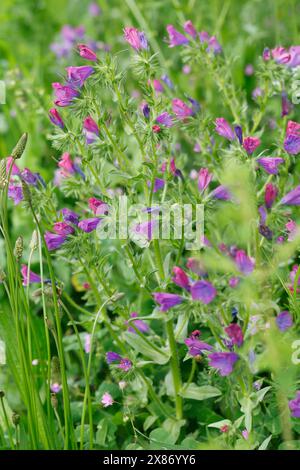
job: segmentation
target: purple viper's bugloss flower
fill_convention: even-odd
[[[22,187],[10,184],[8,188],[8,197],[13,200],[15,206],[16,205],[17,205],[24,199]]]
[[[178,119],[184,119],[188,117],[193,115],[194,113],[193,109],[188,106],[181,100],[177,98],[176,98],[172,100],[172,109],[174,113]]]
[[[256,137],[245,137],[243,141],[243,146],[246,151],[250,156],[261,143],[260,139]]]
[[[288,193],[281,199],[280,204],[291,205],[299,206],[300,204],[300,185]]]
[[[241,347],[243,343],[244,339],[242,330],[240,326],[236,323],[231,323],[227,328],[226,326],[225,331],[233,344],[235,344],[239,347]]]
[[[200,276],[204,276],[206,273],[204,268],[203,265],[199,259],[193,258],[188,258],[186,265],[187,268]]]
[[[174,276],[172,277],[172,281],[179,286],[187,290],[191,289],[190,288],[190,282],[188,277],[184,270],[179,267],[175,266],[173,269]]]
[[[54,234],[50,232],[45,232],[45,234],[44,236],[47,247],[49,251],[52,251],[59,248],[65,242],[66,238],[67,237],[58,234]]]
[[[269,174],[278,174],[278,166],[282,163],[284,163],[284,159],[279,157],[261,157],[256,160],[257,163]]]
[[[95,230],[102,219],[100,218],[88,218],[82,220],[78,223],[78,227],[82,230],[87,233],[89,233]]]
[[[273,236],[273,233],[271,229],[267,226],[263,224],[260,224],[259,227],[259,233],[268,240],[272,240]]]
[[[276,318],[276,322],[277,326],[281,332],[285,332],[288,329],[293,326],[293,321],[292,316],[289,311],[282,311],[282,312],[278,314]]]
[[[222,52],[222,47],[215,36],[211,36],[208,41],[207,53],[208,52],[213,52],[215,55],[223,53]]]
[[[293,108],[293,106],[291,102],[289,100],[286,92],[283,91],[281,95],[281,107],[282,109],[281,113],[281,117],[288,116],[286,115],[290,114]]]
[[[53,226],[53,231],[59,235],[66,236],[71,234],[74,233],[74,228],[65,222],[56,222]]]
[[[88,202],[89,206],[89,207],[93,212],[96,215],[107,215],[107,214],[109,211],[109,206],[103,201],[96,198],[89,198]]]
[[[88,11],[89,15],[93,17],[97,17],[97,16],[101,15],[102,11],[97,2],[92,2],[89,4]]]
[[[270,209],[272,206],[278,194],[278,190],[276,186],[271,183],[268,183],[265,188],[265,205],[267,209]]]
[[[124,29],[124,37],[125,41],[129,43],[131,47],[137,51],[141,50],[142,49],[148,49],[148,42],[146,38],[145,33],[143,32],[138,31],[136,28],[132,27],[127,27],[125,28]]]
[[[266,47],[267,48],[264,48],[262,56],[264,61],[269,61],[271,58],[271,53],[270,49]]]
[[[164,188],[165,184],[165,183],[164,179],[160,178],[155,178],[154,183],[153,189],[153,193],[155,193],[161,189]],[[150,189],[152,185],[152,182],[149,180],[147,181],[147,185]]]
[[[293,417],[298,418],[300,418],[300,391],[297,391],[296,398],[293,398],[295,399],[289,401],[289,408]]]
[[[198,33],[199,38],[201,43],[208,43],[210,38],[209,34],[205,31],[202,31]]]
[[[149,221],[141,222],[135,225],[133,228],[134,233],[148,240],[148,241],[152,240],[153,234],[153,232],[158,225],[158,221],[154,219]]]
[[[288,134],[284,141],[284,148],[288,154],[295,155],[299,153],[300,153],[300,135],[292,134]]]
[[[27,183],[29,185],[31,185],[36,186],[36,185],[39,180],[39,179],[36,173],[32,173],[28,168],[25,168],[21,173],[21,179]]]
[[[90,61],[97,61],[97,57],[95,53],[93,52],[91,48],[84,44],[78,44],[77,46],[81,57]]]
[[[229,287],[233,288],[237,287],[238,283],[239,285],[240,280],[239,278],[234,276],[235,277],[232,277],[230,278],[228,283],[229,285]]]
[[[109,392],[105,392],[102,396],[101,400],[101,404],[102,404],[104,408],[106,408],[113,405],[114,401],[113,398]]]
[[[114,362],[119,362],[121,360],[121,356],[117,353],[113,351],[110,351],[106,353],[106,361],[109,365],[110,364]]]
[[[237,137],[241,146],[243,143],[243,134],[242,127],[240,126],[235,126],[234,129],[235,134]]]
[[[118,368],[122,369],[123,371],[128,372],[132,367],[132,362],[127,358],[121,358],[120,362],[118,366]]]
[[[164,74],[161,76],[161,80],[171,89],[174,89],[174,85],[168,75]]]
[[[235,254],[234,260],[237,267],[240,272],[245,275],[249,275],[253,272],[255,264],[255,260],[247,255],[245,251],[243,250],[237,250]]]
[[[160,93],[164,92],[164,88],[161,82],[157,79],[153,79],[153,87],[156,92]]]
[[[130,323],[126,321],[125,324],[129,324],[133,323],[136,329],[137,329],[142,333],[148,333],[149,331],[149,326],[142,320],[138,319],[138,313],[136,312],[132,312],[130,315],[131,318],[135,318],[137,319],[131,322]],[[136,333],[135,329],[131,326],[128,327],[128,331],[132,333]]]
[[[216,199],[228,201],[226,200],[230,200],[232,196],[231,195],[229,191],[225,186],[221,185],[220,185],[212,191],[211,196]]]
[[[214,368],[218,369],[219,372],[221,376],[227,376],[231,374],[233,370],[234,365],[239,358],[239,357],[236,353],[232,352],[216,352],[208,355],[209,363],[210,366]]]
[[[197,32],[191,20],[189,20],[184,23],[184,31],[188,34],[195,39],[197,36]]]
[[[147,102],[143,102],[141,105],[141,109],[143,114],[146,119],[149,119],[150,115],[150,108]]]
[[[71,156],[68,152],[64,152],[61,157],[58,163],[59,168],[61,168],[63,175],[66,176],[74,174],[76,172],[76,168]]]
[[[215,123],[215,131],[221,136],[231,141],[233,141],[235,138],[235,134],[228,122],[223,118],[216,118]]]
[[[190,289],[191,295],[193,300],[199,300],[205,304],[208,304],[213,301],[217,294],[217,292],[215,288],[209,281],[201,280],[196,282],[192,285]]]
[[[196,336],[192,334],[191,336],[184,341],[189,350],[189,354],[194,357],[201,355],[202,355],[203,351],[210,351],[213,349],[212,346],[207,343],[204,342],[199,340]]]
[[[86,80],[90,75],[94,73],[94,68],[91,66],[71,66],[66,68],[67,74],[67,82],[69,86],[81,88]]]
[[[7,175],[10,173],[11,176],[16,175],[20,176],[21,172],[17,165],[16,166],[15,161],[13,157],[9,156],[8,158],[7,156],[6,171]]]
[[[166,28],[167,31],[169,36],[169,46],[172,47],[178,46],[180,45],[184,45],[189,43],[189,39],[184,35],[176,30],[173,25],[169,24]]]
[[[60,83],[54,82],[56,83],[52,83],[52,87],[53,87],[56,98],[54,102],[57,106],[61,107],[65,107],[71,105],[73,100],[78,96],[78,91],[71,87],[67,85],[61,85]]]
[[[28,266],[24,264],[22,264],[21,269],[21,273],[23,282],[23,286],[27,286],[28,284],[35,283],[41,283],[41,277],[37,274],[31,271],[29,271],[29,277],[28,274]]]
[[[173,120],[171,115],[167,112],[163,112],[156,118],[156,122],[169,128],[173,126]]]
[[[59,383],[53,383],[50,385],[50,389],[52,393],[59,393],[61,391],[62,387]]]
[[[198,188],[201,193],[206,190],[210,183],[212,179],[213,175],[209,171],[207,168],[202,168],[199,170],[198,179]]]
[[[271,50],[273,59],[278,63],[281,64],[287,64],[290,60],[291,57],[289,51],[283,47],[279,46]]]
[[[99,128],[97,124],[91,116],[89,116],[84,119],[83,123],[83,127],[86,139],[86,142],[88,145],[92,143],[96,140],[95,137],[99,135]]]
[[[165,293],[161,292],[157,292],[153,293],[153,295],[155,302],[157,302],[160,306],[160,310],[164,312],[177,305],[181,303],[182,303],[183,299],[182,297],[176,294]]]
[[[55,125],[61,128],[62,130],[64,127],[64,123],[59,113],[55,108],[51,108],[49,111],[49,117],[51,122]]]
[[[63,208],[61,211],[63,218],[65,222],[74,223],[72,224],[77,225],[79,220],[79,215],[77,214],[73,211],[67,208]]]

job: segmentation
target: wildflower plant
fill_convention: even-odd
[[[0,436],[2,447],[44,449],[92,449],[115,448],[242,449],[295,448],[299,427],[299,369],[292,363],[290,350],[299,330],[298,207],[300,203],[300,188],[297,181],[300,128],[286,94],[298,64],[298,46],[261,51],[257,76],[259,92],[252,104],[235,83],[231,73],[232,58],[226,56],[218,39],[187,21],[180,25],[165,25],[171,60],[181,59],[194,76],[209,76],[221,103],[219,115],[211,115],[204,96],[213,90],[204,90],[201,100],[172,80],[145,32],[130,26],[125,26],[122,52],[96,51],[88,44],[71,41],[78,53],[76,64],[66,67],[63,79],[52,84],[53,104],[49,107],[50,139],[57,159],[55,174],[49,182],[21,165],[28,135],[23,135],[7,159],[1,159],[1,232],[6,248],[6,263],[0,276],[10,308],[1,314],[0,331],[6,346],[7,363],[19,394],[18,423],[15,427],[25,435],[20,439],[12,433],[12,424],[7,422]],[[21,239],[11,240],[8,215],[12,203],[22,206],[33,226],[32,242],[26,247]],[[192,207],[191,225],[197,223],[195,212],[198,205],[205,211],[202,233],[191,248],[185,232],[184,204]],[[170,237],[159,236],[165,222],[161,209],[164,205],[180,211],[169,215]],[[125,230],[119,201],[126,197],[130,230]],[[130,67],[122,67],[122,56],[130,54]],[[181,216],[180,237],[173,234]],[[277,126],[271,131],[269,125],[271,115]],[[268,108],[271,100],[277,99],[276,106]],[[1,397],[3,410],[8,406]]]

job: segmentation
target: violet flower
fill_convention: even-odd
[[[245,275],[249,275],[253,272],[255,265],[255,260],[247,255],[245,251],[243,250],[237,250],[235,254],[235,256],[234,260],[237,267],[240,272]]]
[[[176,98],[172,100],[172,109],[174,113],[178,119],[184,119],[188,117],[193,115],[194,113],[193,109],[188,106],[181,100],[177,98]]]
[[[78,44],[78,48],[80,56],[90,61],[97,61],[97,57],[95,53],[87,46],[84,44]]]
[[[190,337],[184,340],[185,343],[188,347],[189,351],[188,351],[191,356],[195,357],[201,355],[202,355],[203,351],[210,351],[213,349],[212,346],[207,343],[204,342],[199,340],[198,337],[199,337],[201,332],[198,331],[191,333]]]
[[[243,134],[242,127],[240,126],[235,126],[234,129],[235,134],[237,137],[241,146],[243,143]]]
[[[244,339],[243,333],[241,327],[236,323],[231,323],[227,328],[226,326],[225,331],[233,344],[235,344],[239,347],[241,347],[243,343]]]
[[[23,282],[23,286],[27,286],[28,284],[35,283],[41,283],[41,277],[37,274],[31,271],[29,271],[29,277],[28,274],[28,266],[24,264],[22,264],[21,269],[21,273]]]
[[[88,218],[82,220],[78,223],[78,227],[82,230],[87,233],[89,233],[93,231],[97,228],[98,224],[103,220],[100,218]]]
[[[83,125],[84,133],[86,138],[86,142],[88,145],[92,143],[97,139],[94,137],[99,135],[99,129],[97,124],[90,115],[88,117],[84,119]]]
[[[62,85],[56,82],[51,84],[53,88],[55,93],[56,99],[54,102],[57,106],[61,107],[65,107],[71,105],[73,100],[78,96],[78,91],[71,87],[67,85]]]
[[[300,391],[297,391],[296,396],[294,399],[289,401],[289,408],[293,417],[298,418],[300,418]]]
[[[94,68],[91,66],[71,66],[66,68],[67,74],[67,82],[71,87],[75,87],[81,88],[86,80],[90,75],[94,73]]]
[[[250,156],[261,143],[260,139],[256,137],[245,137],[243,141],[243,146],[246,151]]]
[[[89,206],[89,207],[93,212],[96,215],[107,215],[107,214],[109,211],[109,206],[103,201],[96,198],[89,198],[88,202]]]
[[[217,294],[217,292],[215,288],[209,281],[202,280],[195,282],[191,287],[191,295],[193,300],[199,300],[205,304],[208,304],[213,301]]]
[[[276,186],[271,183],[268,183],[265,188],[265,204],[268,210],[269,209],[272,207],[272,206],[278,194],[278,190]]]
[[[285,332],[288,329],[293,326],[293,319],[289,311],[283,311],[277,315],[276,319],[276,323],[278,327],[281,332]]]
[[[160,178],[155,178],[154,183],[153,189],[153,193],[155,193],[161,189],[164,188],[165,184],[165,183],[164,179]],[[150,189],[152,185],[152,182],[149,180],[147,181],[147,185]]]
[[[164,312],[177,305],[181,303],[182,303],[183,299],[182,297],[176,294],[166,293],[160,292],[157,292],[153,293],[154,300],[160,305],[160,311]]]
[[[16,205],[17,205],[24,199],[22,187],[20,186],[10,184],[8,188],[8,197],[13,200],[15,206]]]
[[[201,168],[199,172],[198,179],[198,188],[201,193],[206,190],[210,183],[212,179],[213,175],[211,174],[207,168]]]
[[[74,228],[65,222],[56,222],[53,226],[53,231],[59,235],[66,236],[71,234],[74,233]]]
[[[228,122],[223,118],[216,118],[215,123],[215,131],[221,136],[231,141],[235,140],[235,134]]]
[[[221,54],[222,52],[222,47],[215,36],[211,36],[208,41],[207,53],[208,52],[212,52],[216,55]]]
[[[145,33],[139,31],[135,28],[131,27],[128,27],[124,28],[124,37],[125,41],[129,43],[131,47],[137,51],[141,50],[142,49],[148,49],[148,42],[146,38]]]
[[[222,185],[220,185],[212,191],[211,196],[216,199],[223,200],[230,200],[232,196],[228,189],[224,186]]]
[[[232,352],[215,352],[208,355],[209,363],[210,366],[217,369],[219,372],[221,376],[227,376],[231,374],[233,370],[234,365],[239,358],[239,357],[236,353]]]
[[[49,117],[51,122],[55,125],[61,128],[62,130],[64,127],[64,123],[59,113],[55,108],[51,108],[49,111]]]
[[[281,199],[280,204],[288,205],[292,205],[299,206],[300,204],[300,185],[288,193]]]
[[[184,31],[188,34],[193,38],[195,39],[197,36],[197,32],[191,20],[189,20],[184,23]]]
[[[61,211],[63,218],[65,222],[74,223],[72,224],[77,225],[79,220],[79,216],[73,211],[67,208],[63,208]]]
[[[157,122],[162,125],[163,125],[168,128],[172,127],[173,125],[173,120],[171,115],[167,112],[164,112],[157,116],[156,121]]]
[[[106,408],[113,405],[114,401],[110,393],[109,392],[105,392],[102,396],[101,400],[101,404],[102,404],[104,408]]]
[[[32,173],[28,168],[24,168],[24,169],[21,173],[21,178],[29,185],[37,186],[36,185],[38,181],[39,181],[39,179],[36,173]]]
[[[172,278],[172,282],[173,282],[180,287],[181,287],[187,290],[190,290],[190,282],[188,277],[184,270],[179,267],[175,266],[173,269],[174,276]]]
[[[166,28],[167,31],[169,36],[169,46],[172,47],[188,44],[189,42],[188,38],[181,33],[176,30],[173,25],[169,24]]]
[[[125,324],[129,325],[132,323],[133,323],[136,328],[142,333],[148,333],[149,331],[149,326],[142,320],[138,319],[138,314],[137,312],[132,312],[130,315],[131,318],[137,318],[137,319],[132,322],[128,323],[130,322],[125,322]],[[129,326],[128,329],[128,331],[132,333],[136,333],[135,329],[131,326]]]
[[[278,166],[282,163],[284,163],[284,159],[279,157],[261,157],[256,160],[257,163],[269,174],[278,174]]]
[[[45,232],[45,234],[44,236],[47,247],[49,251],[52,251],[59,248],[65,242],[66,238],[67,237],[58,234],[54,234],[50,232]]]

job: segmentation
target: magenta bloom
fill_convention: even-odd
[[[89,116],[84,120],[83,124],[83,128],[86,139],[87,146],[88,145],[92,143],[95,142],[96,138],[99,134],[99,129],[97,123]]]
[[[53,227],[53,230],[59,235],[66,236],[71,234],[74,232],[74,228],[65,222],[56,222]]]
[[[164,179],[160,178],[155,178],[153,190],[153,193],[155,193],[161,189],[165,186],[165,182]],[[147,181],[147,185],[150,189],[152,184],[150,180]]]
[[[63,218],[65,222],[74,223],[72,224],[77,225],[79,220],[79,216],[73,211],[67,208],[63,208],[61,211]]]
[[[110,351],[106,353],[106,360],[108,364],[110,364],[114,362],[117,362],[121,360],[121,356],[117,353],[113,351]]]
[[[229,191],[225,186],[221,185],[220,185],[212,191],[211,196],[215,198],[215,199],[224,200],[228,200],[232,197]]]
[[[300,418],[300,391],[297,391],[296,398],[292,400],[289,401],[289,407],[291,411],[292,417],[299,418]]]
[[[186,265],[186,267],[192,271],[200,276],[201,276],[205,275],[205,271],[202,264],[201,264],[200,260],[199,260],[195,258],[188,258]]]
[[[21,173],[21,177],[27,184],[35,186],[37,183],[39,179],[36,173],[32,173],[28,168],[24,168],[24,169]]]
[[[128,372],[132,367],[132,362],[127,358],[122,358],[118,366],[121,369],[126,372]]]
[[[221,136],[231,141],[233,141],[235,138],[235,134],[228,122],[223,118],[216,118],[215,123],[215,131]]]
[[[59,168],[61,168],[65,176],[73,174],[76,172],[76,168],[74,163],[69,153],[68,152],[64,152],[61,157],[58,164]]]
[[[236,323],[231,323],[227,328],[226,326],[225,331],[230,339],[231,339],[232,344],[236,344],[239,347],[241,347],[243,343],[244,339],[242,330],[240,326]]]
[[[18,167],[14,162],[14,158],[9,156],[7,159],[6,168],[6,172],[8,175],[10,171],[11,176],[14,175],[18,175],[18,177],[21,173],[20,169]]]
[[[64,107],[68,106],[73,103],[72,102],[78,95],[78,91],[71,87],[67,85],[62,85],[56,82],[51,84],[53,88],[55,93],[56,99],[54,102],[57,106]]]
[[[291,314],[287,311],[283,311],[277,315],[276,319],[276,323],[278,327],[281,332],[285,332],[288,329],[293,326],[293,320]]]
[[[72,87],[76,87],[81,88],[86,80],[90,75],[94,73],[94,68],[90,66],[71,66],[66,68],[67,74],[67,83]]]
[[[197,36],[197,32],[191,20],[189,20],[184,23],[184,31],[188,34],[195,39]]]
[[[134,325],[141,333],[145,333],[149,332],[149,326],[142,320],[138,319],[138,313],[136,312],[132,312],[130,315],[131,318],[137,318],[137,319],[130,323],[126,322],[126,324],[134,323]],[[132,333],[136,333],[135,329],[131,326],[129,326],[128,329],[128,331]]]
[[[199,172],[198,179],[198,188],[200,192],[203,192],[207,188],[211,181],[213,176],[211,172],[210,174],[209,171],[207,168],[201,168]]]
[[[293,107],[292,103],[289,100],[286,92],[283,91],[281,97],[281,104],[282,106],[281,117],[287,116],[292,111]]]
[[[89,218],[82,220],[78,223],[78,227],[82,230],[87,233],[89,233],[95,230],[102,219],[100,218]]]
[[[93,61],[97,61],[97,57],[95,53],[87,46],[83,44],[78,44],[78,48],[80,56],[88,60]]]
[[[284,148],[287,152],[288,153],[294,155],[298,154],[300,151],[300,124],[296,122],[290,120],[288,122],[285,139],[284,144]]]
[[[109,392],[105,392],[102,397],[101,400],[101,404],[102,404],[104,408],[106,408],[113,405],[114,401],[110,393]]]
[[[286,64],[290,61],[291,57],[289,51],[283,47],[279,46],[271,50],[272,54],[272,56],[275,61],[276,62],[280,64]]]
[[[299,206],[300,204],[300,185],[293,190],[288,193],[281,199],[280,204],[291,205]]]
[[[62,387],[59,383],[54,383],[50,385],[50,389],[52,393],[59,393],[61,391]]]
[[[46,232],[44,236],[47,247],[49,251],[52,251],[59,248],[65,241],[66,239],[66,237],[58,234],[54,234],[50,232]]]
[[[188,277],[184,270],[179,267],[175,266],[173,269],[174,276],[172,277],[172,281],[179,286],[187,290],[191,289],[190,288],[190,282]]]
[[[31,271],[29,271],[29,278],[28,275],[28,266],[24,264],[22,264],[21,269],[21,273],[23,281],[23,286],[27,286],[28,284],[35,283],[41,283],[41,277],[37,274]]]
[[[231,277],[229,280],[229,286],[232,288],[234,288],[239,284],[240,280],[238,277]]]
[[[231,374],[233,370],[234,365],[239,358],[239,357],[236,353],[232,352],[216,352],[208,355],[209,361],[209,365],[214,368],[218,369],[221,376],[227,376]]]
[[[201,43],[208,43],[210,38],[209,34],[205,31],[201,31],[199,34],[199,38]]]
[[[130,370],[132,366],[132,365],[131,361],[127,358],[123,358],[117,353],[113,351],[109,351],[106,355],[106,360],[108,364],[117,363],[118,363],[118,368],[120,368],[124,370],[126,372]]]
[[[215,55],[222,53],[222,47],[215,36],[212,36],[208,41],[208,46],[207,51],[210,52],[212,51]]]
[[[248,275],[252,273],[254,269],[255,263],[254,259],[249,257],[245,252],[244,250],[237,250],[235,254],[235,262],[240,272],[245,275]]]
[[[174,113],[178,119],[184,119],[194,114],[194,113],[193,109],[186,105],[182,100],[176,98],[172,100],[172,109]]]
[[[256,137],[245,137],[243,141],[243,146],[246,151],[250,156],[261,143],[260,139]]]
[[[131,47],[137,51],[141,50],[142,49],[148,49],[148,42],[146,38],[145,33],[139,31],[135,28],[131,27],[128,27],[124,28],[124,37],[125,41],[129,43]]]
[[[169,37],[169,46],[172,47],[181,45],[188,44],[189,41],[188,38],[181,33],[176,30],[173,25],[167,25],[166,29],[168,33]]]
[[[133,229],[136,234],[141,236],[145,238],[149,241],[152,239],[154,230],[157,226],[159,221],[155,220],[149,220],[151,221],[147,221],[136,224],[133,228]]]
[[[59,113],[55,108],[51,108],[49,111],[49,117],[51,122],[55,125],[61,128],[62,130],[64,127],[64,123]]]
[[[153,82],[153,86],[155,91],[159,93],[162,93],[164,90],[164,88],[162,84],[158,79],[154,79]]]
[[[282,163],[284,163],[284,159],[279,157],[262,157],[256,160],[256,162],[269,174],[278,174],[278,166]]]
[[[18,186],[10,184],[8,188],[8,197],[14,201],[14,205],[18,205],[23,199],[24,198],[22,188],[21,186]]]
[[[271,52],[269,48],[267,47],[265,48],[264,48],[262,56],[264,61],[269,61],[271,57]]]
[[[265,204],[268,210],[269,209],[272,207],[272,206],[278,194],[278,190],[276,186],[271,183],[268,183],[265,188]]]
[[[194,357],[201,355],[202,355],[203,351],[209,351],[213,349],[212,346],[207,343],[204,342],[199,340],[198,337],[201,333],[197,331],[196,334],[192,333],[189,338],[185,339],[184,343],[188,346],[189,352],[189,354]]]
[[[193,300],[199,300],[205,304],[208,304],[213,301],[217,294],[217,292],[214,286],[209,282],[204,280],[202,280],[195,282],[191,287],[191,295]]]
[[[156,123],[157,122],[160,124],[164,125],[164,126],[169,128],[173,126],[173,120],[171,115],[167,112],[163,112],[163,113],[159,115],[156,119]]]
[[[164,312],[177,305],[181,303],[182,303],[183,299],[181,296],[174,294],[159,292],[155,292],[153,295],[154,299],[160,306],[160,310]]]
[[[87,333],[86,333],[84,337],[84,349],[86,354],[89,354],[91,350],[91,335]]]
[[[97,215],[103,215],[107,214],[109,210],[109,206],[104,202],[103,201],[96,198],[89,198],[88,203],[90,208],[96,216]]]

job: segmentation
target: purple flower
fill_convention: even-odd
[[[197,32],[191,20],[189,20],[184,23],[184,31],[188,34],[195,39],[197,36]]]
[[[45,232],[45,234],[44,236],[47,247],[49,251],[52,251],[58,248],[65,242],[66,238],[67,237],[58,234],[54,234],[50,232]]]
[[[231,195],[229,191],[225,186],[221,185],[220,185],[212,191],[211,196],[217,199],[222,200],[227,200],[231,199]]]
[[[67,72],[67,83],[72,87],[77,87],[81,88],[83,85],[85,81],[90,75],[94,73],[94,68],[90,66],[71,66],[66,68]]]
[[[292,327],[293,323],[293,320],[291,314],[287,311],[283,311],[277,315],[276,319],[276,323],[278,327],[281,332],[284,332],[291,327]]]
[[[140,32],[135,28],[131,27],[127,27],[125,28],[124,29],[124,38],[131,46],[132,47],[137,51],[143,49],[148,49],[148,43],[144,32]]]
[[[18,205],[23,199],[23,193],[22,188],[23,187],[10,184],[8,188],[8,197],[12,199],[14,201],[14,205]]]
[[[64,127],[64,123],[59,113],[55,108],[51,108],[49,111],[49,117],[51,122],[55,125],[61,128],[62,130]]]
[[[33,173],[27,168],[25,168],[21,173],[21,177],[27,184],[32,185],[36,185],[38,181],[38,177],[37,174]]]
[[[205,304],[208,304],[213,301],[213,300],[217,294],[217,292],[215,288],[209,281],[201,280],[196,282],[191,286],[191,295],[193,300],[199,300]]]
[[[159,178],[155,178],[154,182],[153,193],[155,193],[161,189],[165,186],[165,182],[164,179]],[[152,181],[148,180],[147,184],[150,189],[152,184],[151,182]]]
[[[243,136],[242,127],[240,126],[235,126],[234,129],[235,135],[236,135],[238,139],[240,144],[242,145],[243,143]]]
[[[174,113],[178,119],[184,119],[194,114],[194,113],[193,109],[187,106],[182,100],[176,98],[172,100],[172,109]]]
[[[291,133],[287,135],[284,141],[284,149],[285,149],[287,153],[294,155],[298,154],[300,151],[300,136],[299,134],[295,134]]]
[[[102,397],[101,400],[101,402],[104,408],[106,408],[113,405],[114,401],[110,393],[109,392],[105,392]]]
[[[177,305],[181,303],[182,303],[183,299],[181,296],[174,294],[160,292],[156,292],[154,293],[153,294],[154,299],[160,306],[160,310],[164,312]]]
[[[215,55],[222,53],[222,47],[215,36],[213,36],[208,40],[208,44],[207,51],[210,52],[212,51]]]
[[[87,46],[84,44],[78,44],[77,48],[78,46],[79,53],[81,57],[91,61],[97,61],[97,57],[95,53]]]
[[[190,288],[190,282],[188,277],[184,270],[179,267],[175,266],[173,269],[174,276],[172,277],[172,281],[179,286],[187,290],[191,289]]]
[[[234,258],[237,267],[242,274],[247,275],[251,274],[252,273],[254,269],[255,263],[254,259],[248,256],[247,255],[244,250],[237,250],[235,254],[235,260]]]
[[[198,179],[198,188],[200,192],[203,192],[207,188],[211,181],[213,176],[211,172],[210,174],[209,171],[207,168],[201,168],[199,172]]]
[[[136,317],[139,317],[138,316],[137,312],[132,312],[130,315],[131,318],[136,318],[138,319],[134,320],[133,322],[126,322],[126,324],[128,324],[133,323],[136,328],[142,333],[146,333],[149,332],[149,326],[143,321],[139,319]],[[136,333],[135,329],[133,327],[129,326],[128,329],[128,331],[132,333]]]
[[[8,157],[7,160],[6,169],[6,173],[9,174],[9,172],[11,176],[14,175],[20,175],[21,173],[20,169],[18,167],[14,162],[14,161],[13,157]]]
[[[204,276],[206,274],[203,266],[200,260],[199,260],[195,258],[188,258],[186,265],[186,267],[192,271],[200,276]]]
[[[74,232],[74,228],[65,222],[56,222],[53,227],[53,230],[59,235],[66,236],[73,233]]]
[[[268,210],[269,209],[272,207],[272,206],[278,194],[278,190],[276,186],[271,183],[268,183],[265,188],[265,204]]]
[[[297,391],[295,399],[289,401],[289,407],[291,411],[292,417],[299,418],[300,418],[300,391]]]
[[[60,392],[62,387],[61,386],[59,383],[54,383],[50,385],[50,389],[52,393],[58,393]]]
[[[82,230],[87,233],[89,233],[95,230],[102,219],[100,218],[88,218],[82,220],[78,223],[78,227]]]
[[[83,126],[84,131],[86,139],[86,142],[88,145],[92,143],[96,140],[95,137],[99,135],[99,129],[97,123],[91,118],[93,117],[88,116],[88,117],[84,119]]]
[[[106,353],[106,361],[109,365],[110,364],[114,362],[119,362],[121,360],[121,356],[117,353],[113,351],[110,351]]]
[[[89,354],[91,350],[91,335],[87,333],[86,333],[84,337],[84,349],[86,354]]]
[[[240,280],[238,277],[231,277],[229,280],[229,286],[232,288],[234,288],[239,284]]]
[[[104,202],[103,201],[96,198],[89,198],[88,202],[89,206],[89,207],[93,212],[96,215],[106,215],[109,211],[109,206]]]
[[[55,103],[57,106],[64,107],[68,106],[72,103],[73,99],[77,97],[78,95],[78,91],[71,87],[67,85],[62,85],[56,82],[51,84],[55,92],[55,94],[56,98]]]
[[[264,61],[269,61],[271,57],[271,53],[270,49],[266,47],[267,48],[264,48],[262,56]]]
[[[162,84],[158,79],[154,79],[153,82],[153,86],[155,91],[159,93],[160,93],[164,92],[164,88]]]
[[[261,143],[260,139],[256,137],[245,137],[243,141],[243,146],[246,151],[250,156]]]
[[[126,372],[127,372],[132,368],[132,364],[130,360],[127,358],[121,358],[120,362],[118,366],[118,367]]]
[[[209,361],[209,365],[219,370],[221,376],[227,376],[231,374],[232,373],[235,362],[239,359],[239,357],[236,353],[232,352],[216,352],[208,355]]]
[[[161,79],[170,89],[174,89],[174,86],[171,80],[168,76],[169,75],[163,74],[161,77]]]
[[[157,122],[160,124],[164,125],[164,126],[169,128],[173,126],[173,120],[171,115],[167,112],[163,112],[163,113],[159,115],[156,119],[156,123]]]
[[[207,343],[204,342],[199,340],[198,337],[201,333],[197,331],[196,332],[191,334],[189,338],[185,339],[184,343],[188,346],[189,352],[189,354],[194,357],[201,355],[203,351],[209,351],[213,349],[212,346]]]
[[[287,93],[283,91],[281,97],[281,104],[282,106],[281,117],[287,116],[292,110],[293,106],[291,102],[289,100],[287,96]]]
[[[283,160],[285,159],[278,157],[262,157],[256,160],[256,162],[269,174],[278,174],[278,166],[285,161]]]
[[[171,25],[167,25],[166,29],[168,33],[169,37],[169,43],[170,47],[178,46],[181,45],[188,44],[189,42],[188,38],[181,33],[176,30],[173,25],[169,24]]]
[[[201,43],[208,43],[210,38],[209,34],[205,31],[201,31],[199,34],[199,38]]]
[[[143,102],[142,101],[141,108],[142,112],[145,118],[148,119],[149,119],[150,115],[150,108],[148,104],[149,103]]]
[[[136,224],[133,228],[134,233],[139,236],[143,237],[149,241],[152,239],[154,229],[158,226],[158,221],[156,220],[149,220],[151,221],[147,221]]]
[[[88,11],[90,15],[90,16],[95,17],[99,16],[102,12],[100,7],[99,6],[96,2],[93,2],[89,4]]]
[[[21,269],[21,273],[23,282],[23,286],[27,286],[28,284],[35,283],[41,283],[41,277],[37,274],[31,271],[29,271],[29,278],[28,275],[28,266],[24,264],[22,264]]]
[[[67,208],[63,208],[61,211],[63,218],[65,222],[74,223],[72,224],[77,225],[79,220],[79,216],[73,211]]]
[[[239,347],[241,347],[243,343],[244,339],[242,330],[240,326],[236,323],[232,323],[227,327],[226,326],[225,331],[232,342],[232,344],[235,344]]]
[[[288,193],[281,199],[280,204],[291,205],[299,206],[300,204],[300,185]]]
[[[235,134],[228,122],[223,118],[216,118],[215,123],[215,131],[221,136],[231,141],[233,141],[235,138]]]

